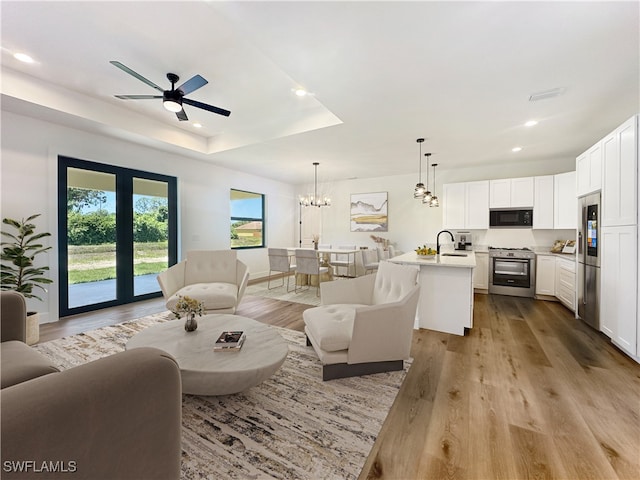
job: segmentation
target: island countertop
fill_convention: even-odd
[[[388,259],[394,263],[409,264],[423,266],[427,267],[431,266],[444,267],[471,268],[475,268],[476,266],[475,255],[473,251],[465,251],[466,256],[451,256],[443,255],[442,253],[449,253],[460,254],[453,251],[449,252],[445,251],[440,254],[436,255],[432,258],[425,258],[419,256],[413,251]]]

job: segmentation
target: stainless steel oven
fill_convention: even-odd
[[[535,293],[535,253],[526,248],[522,249],[499,249],[490,247],[489,253],[490,261],[490,268],[489,273],[490,277],[489,288],[489,293],[527,297],[534,297]]]

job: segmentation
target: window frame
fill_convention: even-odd
[[[230,188],[230,228],[232,223],[239,221],[257,221],[261,222],[262,226],[261,245],[235,246],[231,244],[232,240],[230,237],[230,248],[233,250],[240,250],[262,248],[266,248],[266,229],[265,206],[266,195],[264,194],[236,188]],[[231,202],[233,201],[231,198],[233,192],[239,192],[245,194],[255,195],[261,199],[261,218],[253,217],[236,217],[231,215]]]

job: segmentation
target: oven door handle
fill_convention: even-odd
[[[527,276],[528,274],[527,272],[519,273],[507,271],[498,270],[494,270],[494,273],[497,274],[513,276]]]

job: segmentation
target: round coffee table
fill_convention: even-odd
[[[139,347],[156,347],[172,355],[178,363],[181,373],[183,393],[197,395],[224,395],[237,393],[259,384],[275,373],[283,363],[288,353],[288,346],[279,334],[273,328],[249,318],[227,314],[213,314],[195,318],[199,324],[197,330],[188,333],[184,329],[184,318],[154,325],[133,336],[126,345],[127,350]],[[242,348],[238,351],[214,351],[213,346],[220,334],[228,330],[241,330],[247,333]]]

